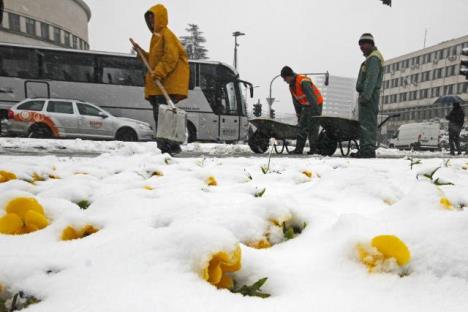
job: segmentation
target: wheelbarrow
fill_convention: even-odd
[[[333,156],[339,146],[341,155],[345,157],[349,155],[352,149],[359,149],[359,142],[358,144],[360,124],[357,120],[343,118],[339,117],[319,116],[313,118],[319,122],[321,129],[318,136],[317,149],[319,154],[325,156]],[[281,154],[285,151],[289,154],[288,141],[296,139],[299,131],[297,126],[266,118],[257,118],[249,122],[256,127],[256,131],[251,134],[248,142],[249,146],[254,153],[264,153],[269,149],[271,137],[275,139],[274,147],[276,154]],[[389,116],[378,125],[379,130],[389,119],[400,116],[399,114]]]
[[[299,131],[297,126],[290,124],[267,118],[257,118],[249,121],[257,129],[252,133],[250,134],[248,142],[249,146],[254,153],[262,154],[266,152],[270,145],[270,139],[274,138],[277,142],[281,142],[281,144],[274,143],[274,149],[277,154],[281,154],[286,151],[289,154],[288,141],[296,139]]]

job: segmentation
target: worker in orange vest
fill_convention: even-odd
[[[317,142],[319,129],[319,125],[318,121],[311,117],[320,116],[322,112],[323,98],[319,89],[315,85],[309,77],[296,74],[289,66],[285,66],[281,71],[281,76],[285,82],[289,84],[291,95],[292,93],[293,102],[298,119],[298,124],[299,132],[297,138],[296,147],[293,153],[296,154],[303,154],[303,152],[307,138],[309,138],[310,149],[308,155],[317,154]]]

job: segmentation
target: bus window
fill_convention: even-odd
[[[225,81],[223,82],[228,82],[232,81],[237,80],[238,77],[237,76],[229,67],[222,65],[218,65],[217,68],[217,74],[218,80]]]
[[[48,51],[43,54],[43,76],[47,79],[63,81],[84,82],[88,82],[92,83],[95,82],[95,64],[93,55],[57,52]]]
[[[227,97],[226,114],[231,115],[238,115],[237,102],[237,98],[236,94],[235,83],[233,82],[229,82],[226,86],[227,93]]]
[[[13,47],[0,47],[0,76],[15,77],[23,78],[28,79],[33,79],[37,78],[39,71],[38,62],[38,58],[35,50],[29,49],[25,49]]]
[[[200,87],[204,94],[212,109],[215,114],[225,114],[225,104],[223,107],[223,98],[226,103],[226,97],[224,93],[224,83],[217,80],[217,65],[213,64],[200,64]]]
[[[100,78],[101,76],[100,82],[106,84],[122,85],[133,86],[144,86],[144,74],[145,76],[144,68],[140,62],[135,58],[127,58],[107,56],[101,56],[98,58],[100,66]]]

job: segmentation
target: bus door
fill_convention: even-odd
[[[238,94],[240,99],[239,111],[240,117],[239,140],[247,140],[248,138],[250,125],[247,114],[247,98],[253,98],[253,85],[248,82],[239,80],[238,86],[239,90]]]
[[[234,141],[239,140],[240,120],[238,103],[238,99],[236,90],[236,86],[235,82],[230,82],[225,85],[224,90],[221,100],[222,105],[224,108],[224,112],[219,115],[220,122],[219,123],[219,139],[222,141]]]

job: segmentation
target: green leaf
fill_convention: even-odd
[[[267,188],[264,188],[259,191],[255,193],[255,197],[258,198],[263,197],[264,193],[265,195],[266,189]]]
[[[262,166],[261,169],[263,174],[267,174],[269,172],[269,168],[266,166]]]
[[[437,178],[433,183],[438,186],[453,186],[454,184],[450,182],[442,182],[441,183],[440,178]]]
[[[296,236],[293,228],[291,227],[287,228],[284,232],[284,238],[287,240],[293,239]]]
[[[82,200],[77,203],[77,205],[83,210],[84,210],[88,209],[91,204],[92,203],[87,200]]]
[[[266,278],[263,278],[254,283],[251,287],[252,289],[256,291],[260,290],[261,287],[265,284],[268,279],[268,278],[264,277]]]
[[[239,293],[243,295],[244,296],[251,296],[255,297],[266,298],[270,297],[270,294],[265,293],[260,290],[261,287],[265,284],[268,279],[269,278],[262,278],[253,284],[249,286],[247,285],[242,286],[240,289],[235,289],[231,291],[234,293]]]
[[[430,179],[432,180],[435,173],[440,169],[442,168],[440,167],[438,167],[431,172],[431,173],[423,175]]]

